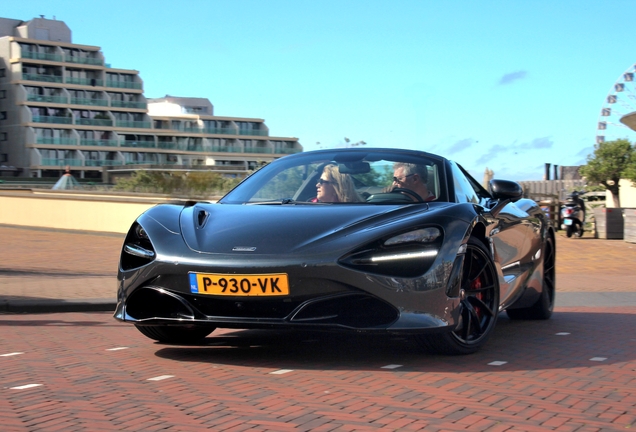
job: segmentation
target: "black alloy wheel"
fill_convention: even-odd
[[[531,306],[526,308],[512,309],[506,310],[507,314],[511,319],[536,320],[546,320],[550,318],[554,308],[556,289],[555,269],[556,255],[553,238],[548,235],[544,246],[543,257],[542,291],[538,300]]]
[[[438,353],[455,355],[474,353],[484,344],[494,329],[497,319],[499,304],[499,288],[497,274],[493,262],[485,245],[477,239],[470,238],[467,245],[462,268],[460,296],[457,325],[453,332],[418,336],[420,343],[427,349]]]

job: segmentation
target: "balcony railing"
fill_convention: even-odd
[[[279,154],[293,154],[301,152],[301,150],[300,149],[284,148],[276,148],[274,152],[274,153]]]
[[[85,146],[107,146],[111,147],[114,146],[118,146],[118,141],[116,140],[93,140],[83,139],[81,140],[80,141],[80,145]]]
[[[23,73],[21,77],[25,80],[34,81],[49,82],[62,83],[63,81],[62,76],[54,75],[37,74]]]
[[[154,142],[155,141],[130,141],[122,140],[120,144],[121,147],[143,148],[155,148],[156,146]]]
[[[57,166],[61,167],[66,166],[82,166],[82,159],[54,158],[42,158],[41,164],[44,166]]]
[[[46,53],[37,52],[22,50],[21,53],[21,57],[23,58],[43,60],[62,62],[62,57],[60,54]]]
[[[267,153],[273,153],[273,149],[265,147],[246,147],[244,150],[245,153],[262,153],[260,154]]]
[[[172,130],[176,130],[180,132],[192,133],[196,133],[199,134],[204,133],[204,129],[195,127],[178,127]]]
[[[54,137],[36,137],[36,144],[44,144],[65,145],[76,145],[78,141],[74,138]]]
[[[146,109],[147,107],[147,103],[145,102],[123,101],[116,100],[112,100],[111,102],[111,106],[114,107],[135,108],[142,109]]]
[[[119,127],[134,128],[150,128],[151,126],[151,122],[143,121],[133,121],[117,120],[115,124]]]
[[[172,142],[158,142],[158,143],[157,147],[160,149],[178,149],[178,145],[176,143]]]
[[[71,77],[67,76],[66,78],[65,76],[65,83],[69,84],[73,84],[91,86],[102,86],[103,84],[103,80],[94,78],[85,78]]]
[[[123,165],[123,162],[120,160],[87,160],[89,159],[85,160],[85,166],[97,166],[95,167],[104,166],[116,166]]]
[[[33,116],[33,122],[40,123],[44,123],[65,124],[72,124],[72,118],[70,117],[54,116]]]
[[[85,125],[106,126],[113,126],[113,121],[109,119],[100,119],[80,118],[76,118],[75,120],[75,124],[80,125]]]
[[[267,136],[267,130],[251,130],[239,129],[238,132],[239,135],[254,136]]]
[[[106,87],[120,88],[135,89],[141,89],[143,84],[136,82],[120,81],[106,80]]]
[[[241,153],[242,151],[243,150],[239,147],[221,146],[216,146],[211,148],[211,151],[216,152],[222,152],[237,153]]]
[[[92,98],[71,98],[71,104],[83,105],[98,106],[108,106],[108,100],[104,99]]]
[[[37,102],[60,103],[64,104],[68,103],[68,98],[63,96],[38,95],[34,94],[27,94],[27,100],[30,101]]]
[[[96,65],[103,65],[104,63],[102,59],[89,57],[82,57],[70,56],[68,55],[65,57],[65,61],[71,63],[81,64]]]
[[[234,135],[237,135],[237,129],[233,128],[208,128],[204,129],[203,133],[210,134]]]
[[[187,145],[185,149],[187,151],[201,152],[203,151],[203,147],[202,144],[197,144],[193,145]]]

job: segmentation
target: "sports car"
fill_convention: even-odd
[[[535,202],[524,198],[519,183],[494,178],[485,189],[456,162],[422,151],[355,147],[304,152],[279,158],[254,172],[217,202],[192,201],[158,205],[145,212],[133,223],[124,240],[118,272],[118,300],[114,318],[131,323],[146,337],[165,343],[179,344],[200,342],[217,328],[314,330],[400,333],[428,351],[446,354],[468,354],[477,351],[492,334],[499,313],[505,311],[511,319],[544,320],[551,316],[555,298],[555,233],[545,214]],[[348,187],[348,192],[326,199],[328,192]],[[419,192],[408,188],[409,181],[421,181]]]

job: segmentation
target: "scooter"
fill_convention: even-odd
[[[578,192],[575,191],[568,195],[564,204],[561,209],[562,229],[566,229],[566,236],[571,238],[574,233],[574,237],[581,237],[584,232],[585,210],[585,203],[579,196]]]

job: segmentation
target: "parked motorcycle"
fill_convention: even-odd
[[[585,203],[580,197],[579,192],[575,191],[567,196],[564,204],[561,209],[561,216],[562,224],[561,228],[566,230],[566,236],[569,237],[575,236],[576,237],[580,237],[584,234],[585,212]]]

